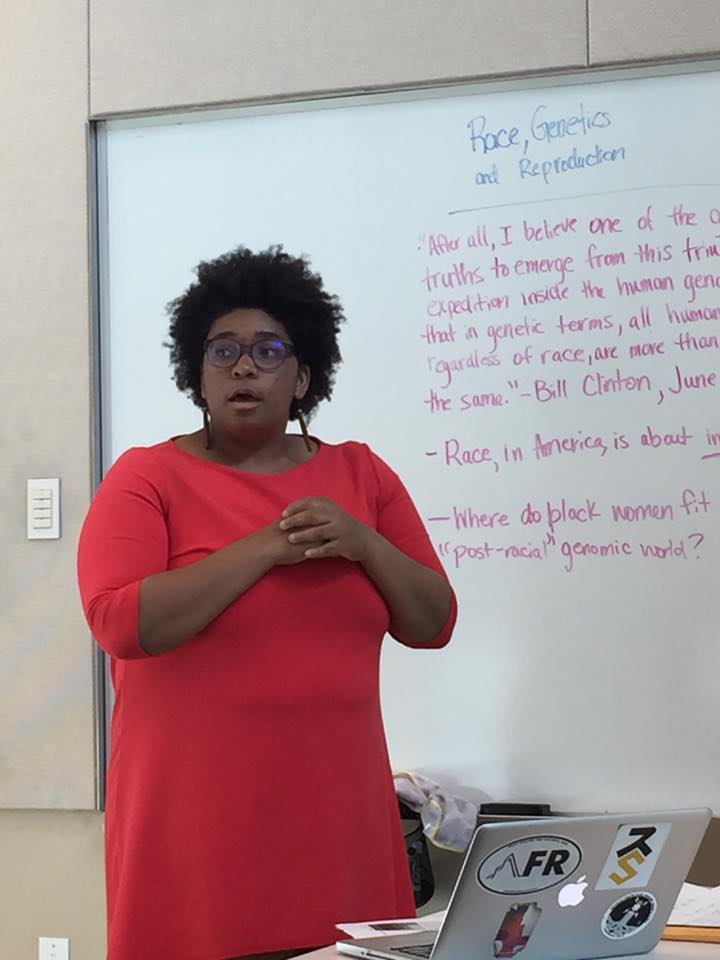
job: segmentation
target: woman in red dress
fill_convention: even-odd
[[[335,940],[335,922],[413,915],[413,897],[381,717],[378,657],[385,632],[411,647],[439,647],[448,642],[455,618],[455,598],[410,497],[396,474],[363,443],[327,444],[309,436],[303,420],[329,395],[340,356],[336,341],[342,309],[304,262],[275,247],[257,254],[242,248],[198,267],[198,280],[171,306],[170,346],[176,384],[203,410],[204,428],[147,448],[131,448],[116,461],[97,492],[81,533],[78,564],[82,602],[95,639],[110,656],[116,694],[107,785],[106,846],[109,960],[215,960],[282,952],[287,956]],[[300,420],[303,435],[287,434],[288,418]]]

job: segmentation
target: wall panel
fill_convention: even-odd
[[[3,360],[0,394],[3,415],[0,475],[3,509],[0,514],[2,619],[0,623],[0,807],[93,808],[95,799],[92,647],[77,600],[74,556],[77,533],[89,499],[89,399],[88,296],[85,127],[87,112],[87,13],[85,0],[46,0],[6,9],[0,39],[0,124],[4,135],[0,161],[0,217],[3,224],[1,270]],[[25,480],[34,476],[60,476],[63,500],[62,539],[53,541],[26,540]]]
[[[442,80],[582,66],[586,63],[585,0],[449,0],[441,5],[432,0],[258,0],[242,3],[233,0],[209,0],[200,8],[191,0],[159,0],[151,5],[141,0],[126,0],[120,25],[116,0],[91,0],[91,107],[93,115],[100,115],[352,88],[392,86]]]
[[[716,55],[720,49],[720,7],[715,0],[687,0],[683,3],[670,0],[589,0],[589,57],[591,65],[614,63]]]

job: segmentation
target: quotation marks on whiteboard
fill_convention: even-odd
[[[450,549],[450,544],[449,540],[439,544],[438,547],[438,551],[441,557],[445,557],[449,555]]]
[[[704,540],[704,536],[700,533],[692,533],[687,537],[696,553],[696,557],[699,557],[699,549]]]
[[[511,389],[517,389],[519,386],[519,382],[516,378],[515,380],[509,380],[507,381],[508,385]]]
[[[418,236],[419,244],[417,248],[418,251],[422,250],[426,240],[426,236],[425,234],[421,234]]]

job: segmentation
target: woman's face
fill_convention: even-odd
[[[309,369],[290,354],[277,369],[270,371],[259,369],[249,352],[243,352],[231,366],[217,366],[211,363],[205,353],[201,374],[201,394],[207,405],[214,429],[236,435],[268,436],[284,432],[291,402],[304,396],[309,385]],[[241,308],[234,310],[216,319],[208,332],[207,340],[220,338],[246,346],[265,340],[291,341],[284,326],[262,310]]]

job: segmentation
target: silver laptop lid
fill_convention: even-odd
[[[521,955],[521,960],[577,960],[642,953],[655,947],[710,820],[712,812],[704,809],[636,814],[565,817],[482,825],[474,836],[455,887],[446,919],[435,943],[432,960],[504,960]]]
[[[656,945],[711,818],[709,809],[578,816],[485,824],[476,831],[452,893],[446,917],[434,943],[428,934],[344,941],[337,945],[343,953],[391,959],[421,957],[423,940],[433,960],[584,960],[646,953]]]

